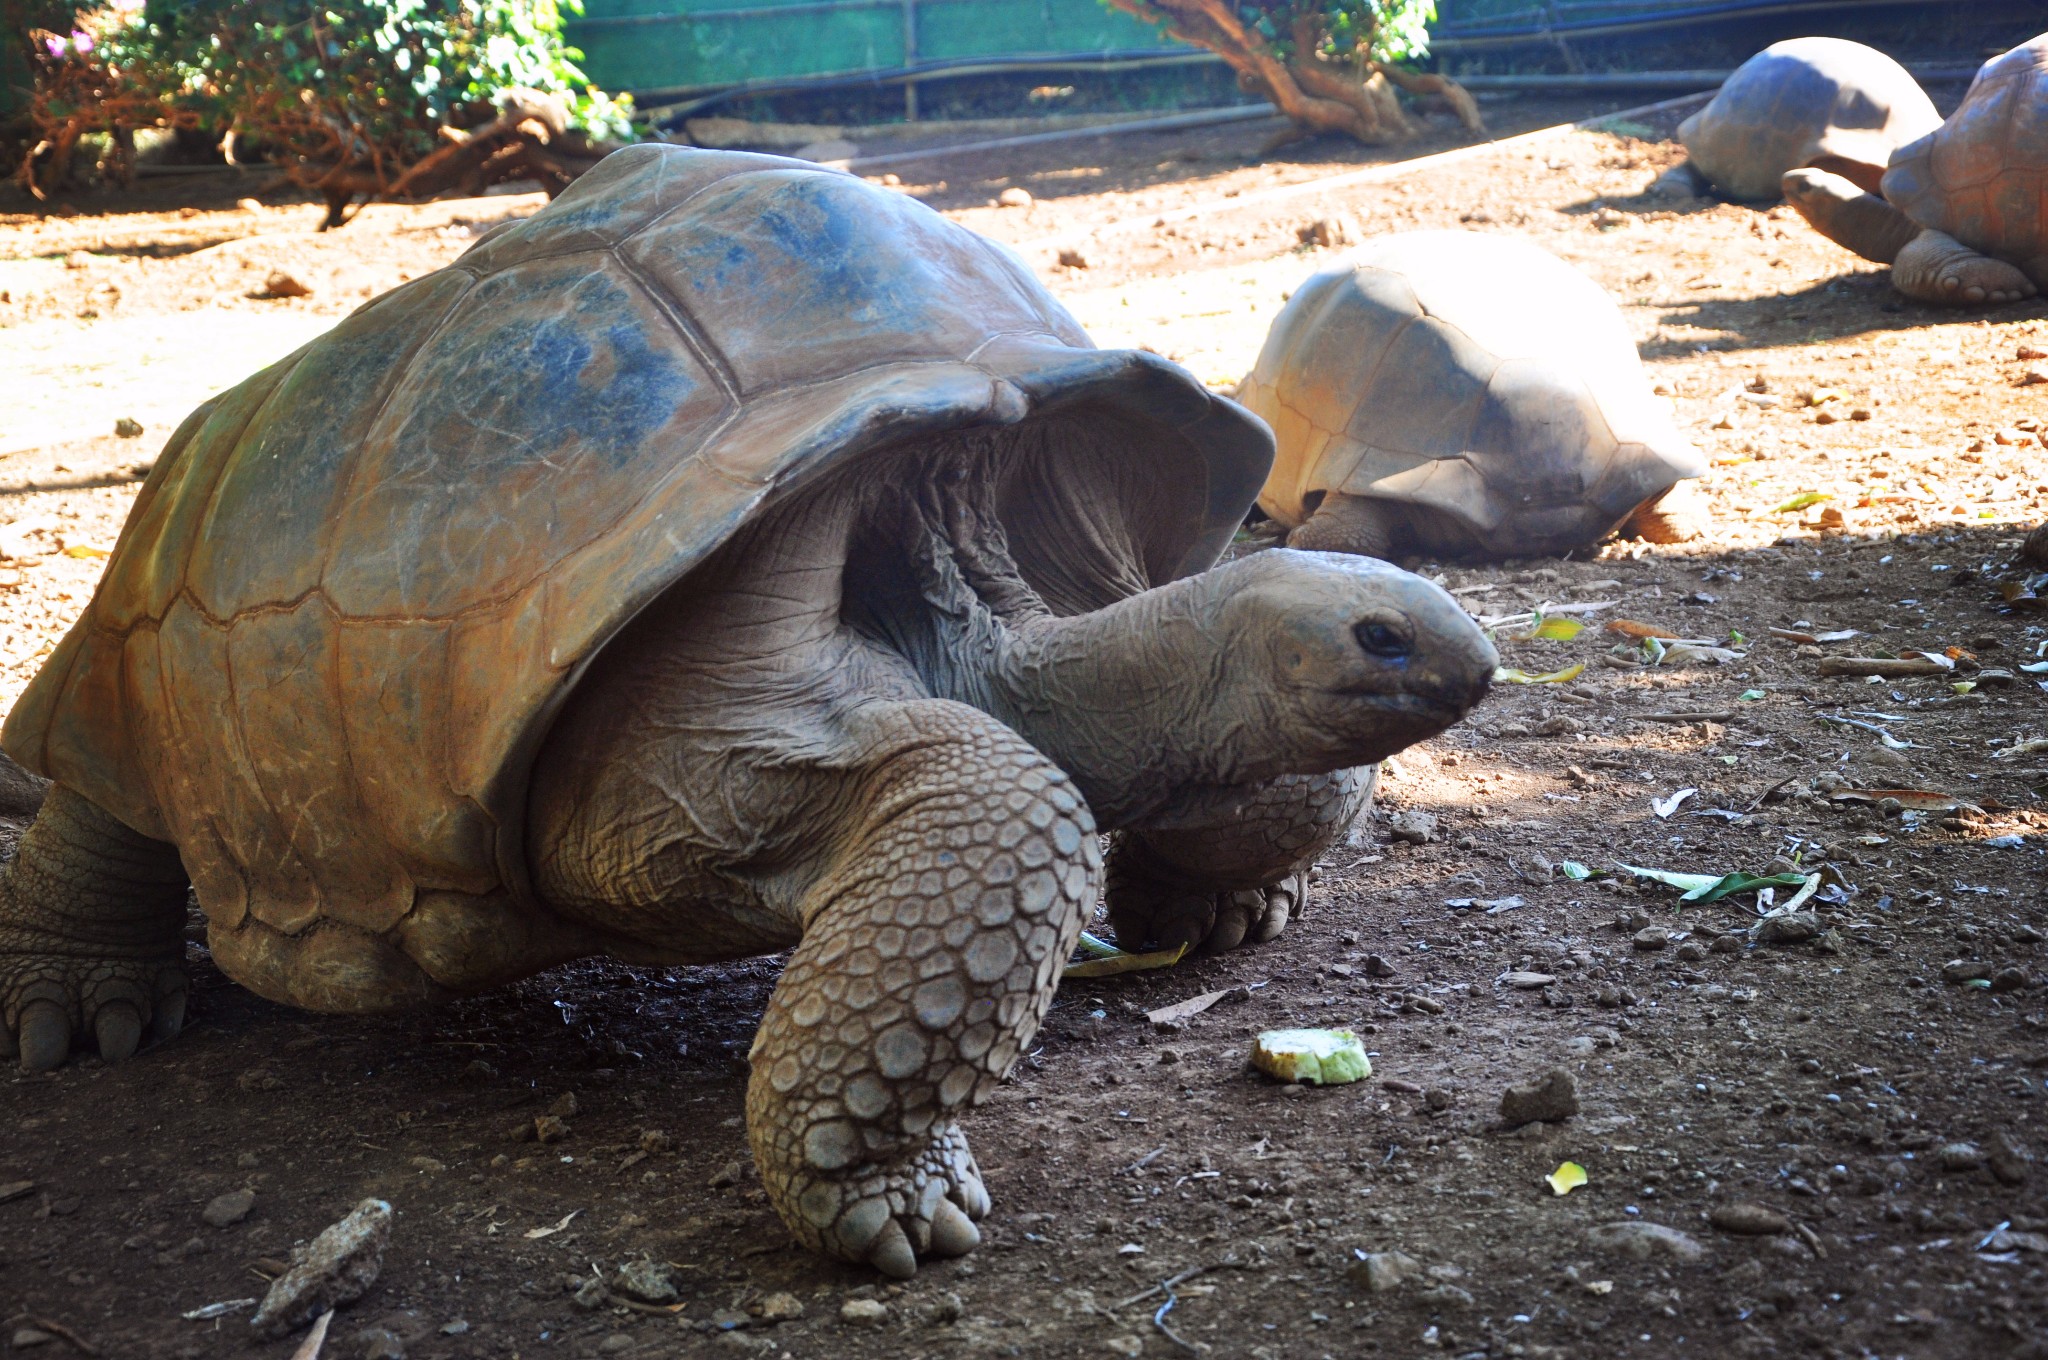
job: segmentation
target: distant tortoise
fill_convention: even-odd
[[[1956,306],[2011,302],[2034,295],[2048,280],[2048,33],[1985,63],[1955,113],[1937,128],[1895,152],[1879,186],[1861,184],[1819,169],[1794,170],[1784,177],[1784,195],[1818,231],[1868,259],[1890,264],[1893,284],[1901,293],[1923,302]]]
[[[1941,116],[1912,76],[1888,56],[1862,44],[1830,37],[1808,37],[1774,43],[1745,62],[1722,85],[1709,104],[1679,125],[1678,138],[1691,158],[1676,174],[1698,177],[1729,198],[1748,201],[1777,200],[1785,172],[1813,165],[1874,190],[1894,149],[1938,127]]]
[[[189,873],[219,968],[261,995],[321,1011],[387,1011],[481,990],[591,952],[658,965],[794,951],[753,1044],[748,1129],[771,1202],[805,1244],[898,1275],[975,1245],[987,1195],[956,1119],[995,1086],[1034,1033],[1105,877],[1097,830],[1123,831],[1110,862],[1119,935],[1224,947],[1283,925],[1313,860],[1364,806],[1373,762],[1449,725],[1485,693],[1496,656],[1457,604],[1418,577],[1340,556],[1275,551],[1212,571],[1271,461],[1265,427],[1161,358],[1096,348],[1015,257],[901,195],[785,159],[642,145],[615,154],[543,211],[361,309],[325,336],[198,409],[175,434],[141,492],[94,600],[7,719],[6,750],[54,783],[0,888],[0,1018],[26,1069],[55,1067],[83,1034],[111,1061],[183,1023],[182,930]]]
[[[1258,502],[1266,513],[1291,529],[1289,546],[1391,557],[1412,554],[1466,558],[1557,553],[1588,546],[1616,529],[1664,543],[1698,535],[1705,523],[1695,492],[1680,485],[1704,471],[1697,455],[1655,401],[1618,308],[1602,289],[1554,256],[1517,238],[1455,231],[1426,231],[1381,237],[1309,279],[1281,311],[1239,399],[1273,425],[1279,453]]]

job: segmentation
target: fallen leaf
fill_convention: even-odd
[[[1755,702],[1766,698],[1766,691],[1759,689],[1750,689],[1742,692],[1738,697],[1738,702]]]
[[[1494,681],[1520,684],[1562,684],[1578,678],[1585,670],[1585,663],[1581,662],[1557,671],[1538,675],[1511,667],[1498,667],[1494,675]]]
[[[1176,1028],[1209,1009],[1229,994],[1232,989],[1226,988],[1203,993],[1183,1001],[1147,1012],[1147,1020],[1155,1026],[1163,1028]]]
[[[105,558],[110,556],[111,549],[85,544],[71,544],[63,549],[63,556],[78,559]]]
[[[1865,789],[1847,788],[1834,790],[1828,795],[1831,801],[1875,804],[1888,799],[1896,800],[1902,807],[1916,811],[1956,811],[1975,806],[1952,795],[1929,790],[1878,788]],[[2044,749],[2048,749],[2048,743],[2044,743]]]
[[[1665,798],[1653,799],[1653,809],[1658,819],[1667,819],[1685,802],[1697,794],[1699,789],[1692,787],[1686,787]]]
[[[582,1213],[582,1208],[569,1213],[552,1226],[530,1229],[523,1236],[529,1240],[542,1239],[559,1233],[566,1229],[573,1220]]]
[[[2018,741],[1992,753],[1992,758],[2002,760],[2048,752],[2048,738],[2037,737]]]
[[[1739,872],[1724,874],[1697,874],[1651,869],[1623,864],[1617,868],[1634,876],[1662,883],[1682,890],[1681,902],[1712,902],[1731,895],[1764,887],[1804,887],[1807,875],[1783,874],[1762,876]]]
[[[1771,509],[1770,513],[1774,514],[1795,512],[1821,502],[1833,499],[1830,494],[1813,491],[1797,493],[1787,500]]]
[[[1636,639],[1653,638],[1678,641],[1679,635],[1656,626],[1626,619],[1614,619],[1606,622],[1603,626],[1606,631]]]
[[[1119,975],[1124,973],[1170,967],[1179,962],[1190,946],[1184,943],[1170,950],[1133,954],[1120,951],[1111,956],[1099,956],[1080,963],[1068,965],[1062,972],[1062,978],[1094,978]]]
[[[1565,861],[1558,865],[1559,872],[1572,881],[1587,881],[1604,875],[1603,871],[1595,870],[1577,861]]]
[[[1588,1183],[1588,1176],[1583,1166],[1575,1162],[1565,1161],[1553,1172],[1544,1178],[1556,1196],[1564,1196],[1571,1191]]]
[[[1546,640],[1569,641],[1575,638],[1584,630],[1585,624],[1574,619],[1559,617],[1539,617],[1536,625],[1527,632],[1512,635],[1512,640],[1523,641],[1542,639]]]

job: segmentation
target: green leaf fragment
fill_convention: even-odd
[[[1343,1029],[1284,1029],[1259,1033],[1252,1055],[1254,1067],[1283,1081],[1319,1085],[1344,1084],[1359,1081],[1371,1074],[1372,1068],[1362,1044],[1352,1031]]]
[[[1731,895],[1764,887],[1804,887],[1808,876],[1796,874],[1756,875],[1738,872],[1721,875],[1685,873],[1637,867],[1623,864],[1616,867],[1634,876],[1659,882],[1682,890],[1681,902],[1712,902]]]

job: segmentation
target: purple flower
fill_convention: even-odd
[[[93,40],[89,34],[82,31],[74,31],[71,38],[73,48],[81,55],[89,53],[93,50],[94,44]]]
[[[45,36],[44,43],[52,57],[60,57],[65,53],[66,45],[64,40],[53,35]]]

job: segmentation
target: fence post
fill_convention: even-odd
[[[901,0],[903,32],[904,64],[906,69],[914,67],[918,61],[917,0]],[[906,122],[917,122],[919,115],[918,85],[914,79],[907,79],[904,88],[904,102]]]

